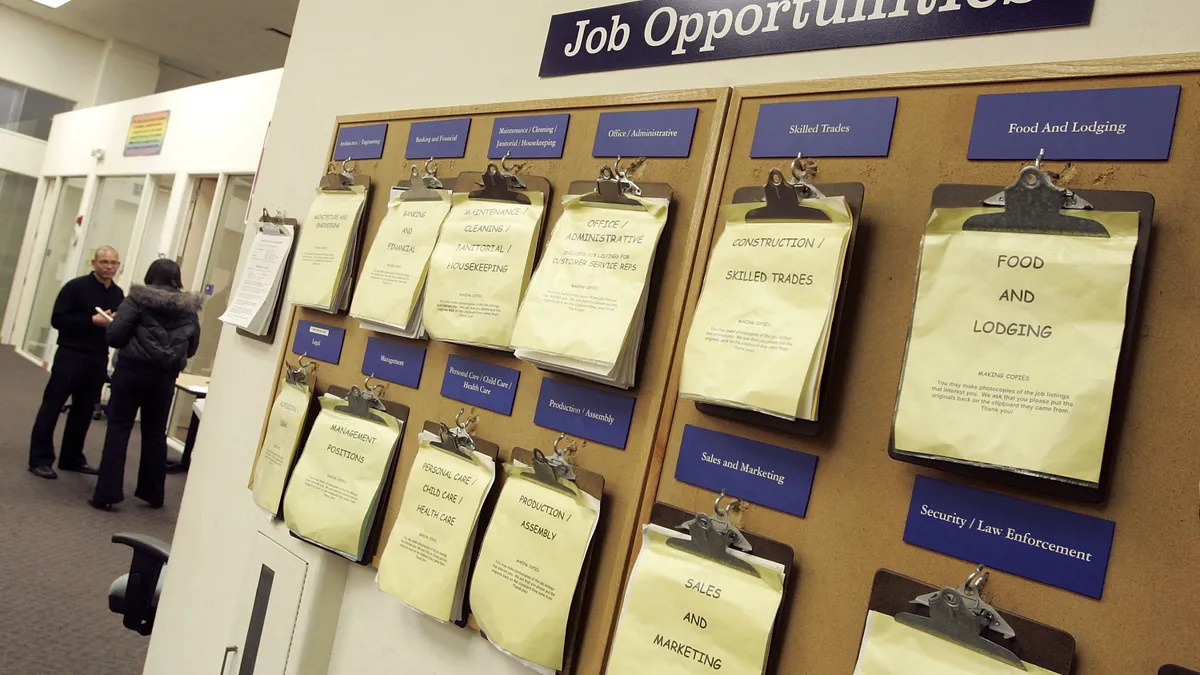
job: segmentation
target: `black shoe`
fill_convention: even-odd
[[[29,467],[29,471],[40,478],[53,480],[58,478],[58,475],[51,466],[37,466],[35,467]]]
[[[98,475],[99,470],[85,462],[82,464],[77,466],[69,467],[59,466],[59,470],[78,473],[86,475]]]
[[[113,511],[113,504],[109,503],[95,501],[92,497],[87,500],[88,504],[94,508],[105,511]]]
[[[181,462],[168,462],[165,471],[168,474],[179,474],[188,472],[189,464]]]

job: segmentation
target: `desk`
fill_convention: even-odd
[[[186,472],[189,468],[191,455],[196,439],[200,418],[195,409],[193,408],[181,460],[177,462],[168,462],[167,473],[179,473]],[[210,377],[181,373],[174,383],[177,390],[191,395],[202,401],[206,398],[210,381]]]

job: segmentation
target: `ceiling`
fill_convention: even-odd
[[[0,0],[1,4],[102,40],[114,39],[159,55],[162,63],[208,80],[220,79],[282,67],[288,47],[288,37],[269,31],[272,27],[290,35],[299,0],[72,0],[60,8],[52,9],[29,0]]]

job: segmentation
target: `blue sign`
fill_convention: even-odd
[[[513,158],[562,158],[570,113],[498,118],[494,121],[492,135],[488,153],[490,159],[503,158],[507,152]]]
[[[542,58],[540,76],[546,77],[793,52],[799,52],[1083,25],[1091,22],[1094,0],[842,0],[795,0],[788,2],[760,2],[756,0],[644,0],[552,15]]]
[[[698,111],[696,107],[674,109],[601,113],[593,147],[593,157],[689,157]]]
[[[427,349],[424,346],[374,337],[369,337],[363,360],[362,374],[412,388],[418,388],[421,377]]]
[[[204,290],[204,295],[208,296],[212,296],[215,292],[215,288],[214,284],[210,283],[205,285]]]
[[[308,321],[301,320],[298,325],[294,338],[292,348],[293,353],[335,365],[339,363],[345,336],[344,329]]]
[[[620,449],[626,448],[635,402],[634,397],[601,390],[560,380],[543,377],[534,419],[535,424]]]
[[[1044,148],[1049,160],[1165,160],[1169,159],[1181,89],[1179,85],[1164,86],[985,95],[978,98],[968,156],[972,160],[1032,160]]]
[[[344,126],[339,128],[333,158],[335,160],[374,159],[381,159],[388,128],[386,123],[361,126]]]
[[[1097,599],[1102,595],[1116,523],[1078,513],[917,475],[904,534],[905,542],[944,553],[974,563],[981,564]]]
[[[897,97],[792,102],[761,105],[750,155],[753,158],[795,158],[800,152],[806,157],[885,157],[889,154],[898,101]]]
[[[467,140],[472,118],[415,122],[411,123],[405,159],[436,158],[462,158],[465,154]]]
[[[479,361],[454,354],[449,354],[440,395],[506,415],[511,415],[516,395],[520,371]]]
[[[676,480],[717,492],[725,490],[728,495],[804,518],[807,511],[818,460],[815,455],[694,426],[686,425],[683,433],[675,475]]]

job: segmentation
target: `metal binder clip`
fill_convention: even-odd
[[[541,483],[547,487],[573,496],[574,492],[560,482],[560,475],[556,466],[544,454],[541,450],[534,448],[533,453],[532,469],[521,473],[522,477]]]
[[[400,195],[399,199],[406,202],[431,201],[440,201],[444,198],[436,190],[442,187],[441,182],[435,177],[431,178],[423,177],[415,164],[410,167],[409,187]]]
[[[511,153],[507,151],[500,161],[500,166],[501,174],[508,182],[510,188],[517,189],[523,189],[527,188],[526,184],[516,175],[512,167],[506,163],[509,158]]]
[[[1057,187],[1050,178],[1042,169],[1042,164],[1045,154],[1045,149],[1041,148],[1033,164],[1023,169],[1018,181],[1004,191],[983,201],[984,206],[995,207],[1006,207],[1013,196],[1014,188],[1023,187],[1028,190],[1032,190],[1040,188],[1051,191],[1059,208],[1063,210],[1093,210],[1094,206],[1080,197],[1071,190]]]
[[[910,613],[897,613],[894,620],[902,624],[949,641],[1022,670],[1027,670],[1021,660],[1011,651],[981,636],[983,629],[987,628],[1007,639],[1015,638],[1015,632],[995,608],[982,600],[981,591],[990,575],[981,564],[958,590],[946,587],[936,592],[917,597],[911,602],[929,607],[930,614],[928,618]]]
[[[465,421],[460,421],[461,416],[466,412],[461,408],[455,419],[455,427],[449,427],[446,423],[439,422],[439,440],[432,443],[433,446],[447,451],[459,457],[473,462],[472,454],[476,448],[475,443],[468,430],[477,419],[474,415]]]
[[[757,576],[758,571],[749,563],[730,554],[730,549],[735,548],[744,552],[752,552],[752,547],[744,536],[728,519],[728,512],[739,507],[741,500],[735,500],[722,510],[721,503],[726,497],[726,493],[723,489],[714,503],[715,519],[700,513],[691,520],[679,525],[677,529],[688,531],[690,538],[669,538],[666,545],[691,553],[720,564]]]
[[[787,180],[780,169],[774,167],[769,173],[768,181],[763,189],[765,206],[748,212],[746,216],[746,220],[796,220],[830,222],[831,218],[821,210],[801,203],[805,199],[825,198],[824,194],[806,180],[810,172],[802,166],[802,156],[798,153],[790,168],[793,180]]]
[[[611,169],[607,164],[601,167],[596,182],[596,187],[593,192],[580,199],[585,202],[640,206],[640,203],[625,196],[629,194],[637,196],[642,196],[642,190],[633,180],[628,177],[627,171],[620,170],[621,156],[618,155]]]
[[[304,363],[306,355],[301,355],[297,368],[293,369],[289,367],[286,373],[286,382],[303,386],[308,384],[308,370],[310,366],[314,372],[317,367],[317,363],[310,360],[308,364]]]
[[[471,199],[480,199],[518,203],[527,205],[531,203],[528,195],[516,192],[514,188],[527,188],[524,184],[501,159],[501,168],[494,163],[489,163],[482,175],[480,185],[482,189],[473,191],[468,194]],[[507,152],[505,158],[509,157]]]
[[[381,393],[386,386],[382,383],[371,386],[370,382],[374,377],[367,377],[365,384],[366,389],[361,389],[356,385],[352,386],[347,396],[345,405],[334,407],[335,411],[344,413],[378,423],[383,423],[383,419],[374,413],[373,410],[384,410],[384,406],[377,392]]]
[[[554,441],[553,446],[554,453],[545,460],[554,468],[557,475],[574,481],[577,477],[574,467],[569,458],[570,455],[577,451],[573,440],[566,446],[562,448],[559,447],[560,443],[566,438],[566,433],[562,432],[558,438]]]
[[[430,169],[434,158],[432,157],[424,163],[424,172],[422,179],[426,187],[434,189],[440,189],[444,186],[437,175],[438,167],[434,166]]]

